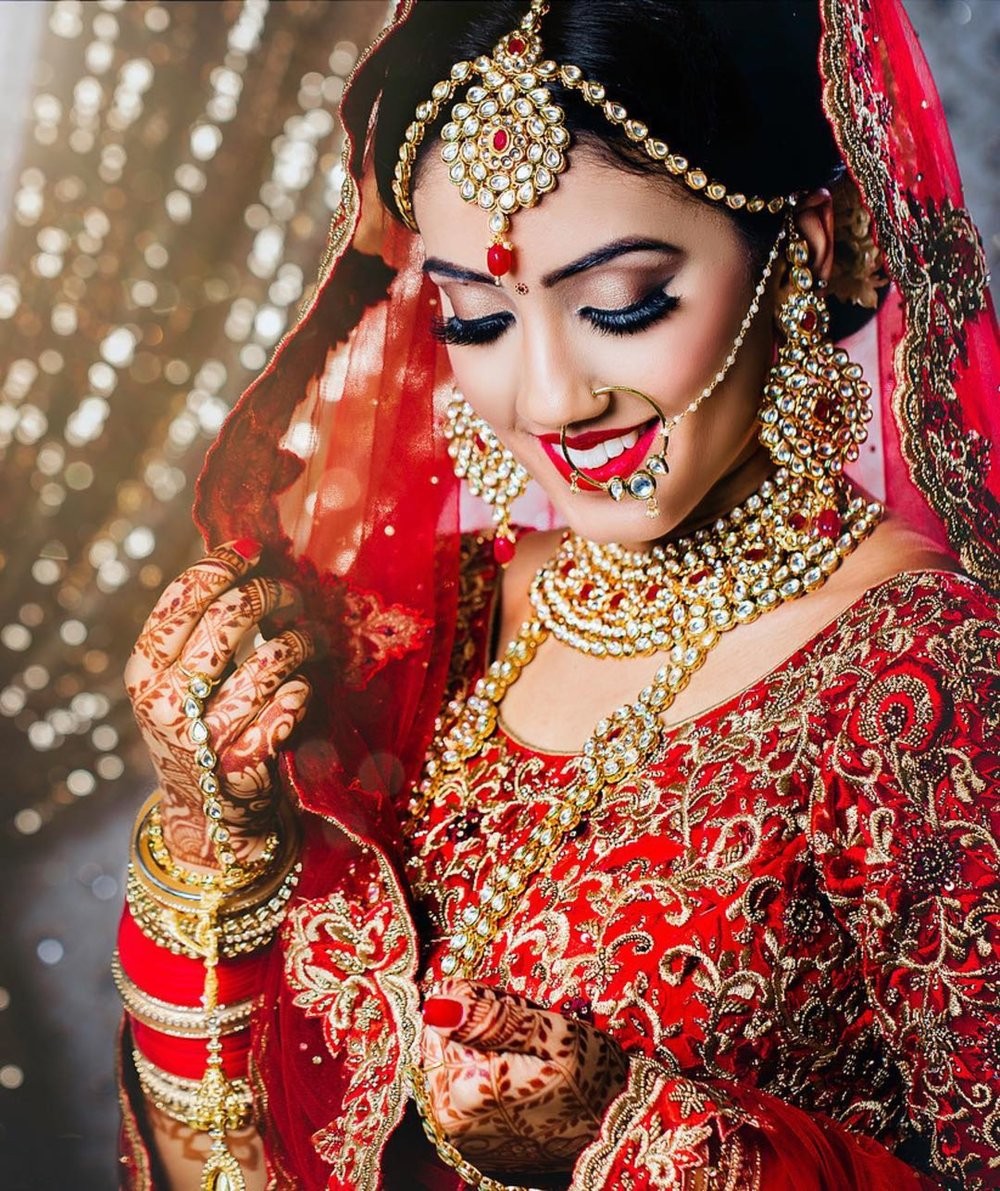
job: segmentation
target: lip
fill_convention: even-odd
[[[589,470],[581,476],[584,484],[588,478],[604,485],[615,476],[625,477],[640,469],[659,433],[660,425],[659,420],[654,418],[649,423],[639,424],[647,427],[640,435],[636,443],[617,457],[598,468]],[[587,449],[609,439],[619,437],[640,426],[634,426],[602,431],[592,431],[573,437],[567,436],[566,444],[570,451]],[[569,483],[573,470],[557,449],[560,441],[560,435],[537,436],[543,450],[561,476]]]

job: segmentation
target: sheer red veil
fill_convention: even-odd
[[[294,577],[331,630],[330,652],[313,675],[316,691],[307,723],[283,762],[284,777],[301,806],[323,818],[309,836],[303,892],[312,898],[326,894],[361,847],[379,856],[402,904],[404,883],[394,873],[395,806],[416,776],[438,711],[454,634],[459,548],[459,495],[442,434],[443,405],[450,394],[447,361],[429,332],[432,288],[420,273],[420,242],[381,209],[365,168],[370,120],[381,88],[380,49],[404,27],[413,4],[403,0],[389,29],[363,57],[342,102],[348,176],[317,290],[293,331],[281,342],[265,372],[243,394],[209,453],[197,489],[195,519],[209,545],[249,534],[266,542],[265,569]],[[969,573],[1000,590],[1000,407],[996,400],[996,334],[981,243],[965,208],[941,104],[901,0],[820,0],[823,28],[820,61],[826,111],[849,172],[870,215],[893,288],[870,327],[877,338],[878,450],[865,471],[889,503],[949,546]],[[317,1162],[309,1136],[335,1119],[345,1086],[328,1064],[321,1080],[304,1055],[315,1053],[315,1024],[279,1007],[281,1044],[265,1050],[269,1086],[284,1086],[287,1105],[271,1104],[287,1144],[299,1147],[304,1170]],[[400,971],[413,975],[418,961],[412,941],[401,944]],[[398,1116],[399,1102],[368,1108]]]

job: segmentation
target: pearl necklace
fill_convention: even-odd
[[[594,809],[606,791],[625,783],[647,765],[663,737],[662,717],[725,632],[821,585],[881,520],[883,506],[840,492],[836,537],[822,531],[834,528],[829,505],[813,518],[801,513],[812,487],[780,470],[741,506],[691,538],[657,549],[651,557],[567,535],[554,559],[541,568],[530,589],[537,617],[524,623],[499,659],[492,663],[467,699],[453,701],[438,722],[420,786],[410,808],[414,824],[436,799],[443,781],[481,751],[495,730],[504,696],[550,635],[588,653],[613,657],[665,650],[668,659],[634,701],[599,721],[583,748],[579,773],[509,858],[494,866],[488,880],[469,872],[468,885],[477,895],[462,911],[442,962],[443,973],[469,975],[535,874],[547,866],[565,839]],[[641,605],[650,604],[653,612],[621,622]]]

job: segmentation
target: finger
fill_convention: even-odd
[[[310,683],[299,675],[279,687],[272,698],[252,721],[245,726],[230,746],[225,749],[219,758],[220,772],[226,786],[237,797],[251,797],[270,787],[273,765],[278,753],[307,713],[312,691]]]
[[[176,660],[185,642],[206,608],[220,595],[251,570],[259,560],[262,548],[260,542],[245,538],[217,547],[198,563],[186,570],[167,586],[144,625],[126,668],[125,682],[131,689],[145,671],[158,672]]]
[[[186,671],[200,673],[216,679],[229,664],[244,635],[264,617],[278,609],[294,606],[299,599],[296,589],[286,582],[262,576],[257,576],[223,593],[207,607],[180,653],[179,664]]]
[[[485,986],[463,981],[453,981],[443,985],[440,994],[428,998],[424,1004],[424,1020],[429,1027],[438,1029],[451,1041],[482,1051],[506,1051],[547,1059],[565,1051],[568,1043],[572,1043],[581,1028],[580,1024],[559,1014],[533,1007],[521,998],[515,998]]]
[[[317,639],[322,631],[320,626],[307,623],[286,630],[258,646],[219,687],[214,700],[215,706],[245,707],[251,713],[243,717],[247,723],[251,715],[256,716],[285,680],[306,661],[318,653]]]

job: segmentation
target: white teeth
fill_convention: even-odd
[[[590,470],[598,468],[624,453],[638,442],[639,434],[638,430],[631,430],[624,435],[610,439],[587,450],[580,450],[570,447],[570,462],[581,469]],[[567,458],[558,444],[555,449],[564,459]]]
[[[586,450],[575,450],[570,448],[571,460],[579,467],[586,469],[595,469],[607,463],[609,458],[606,447],[603,443]]]

